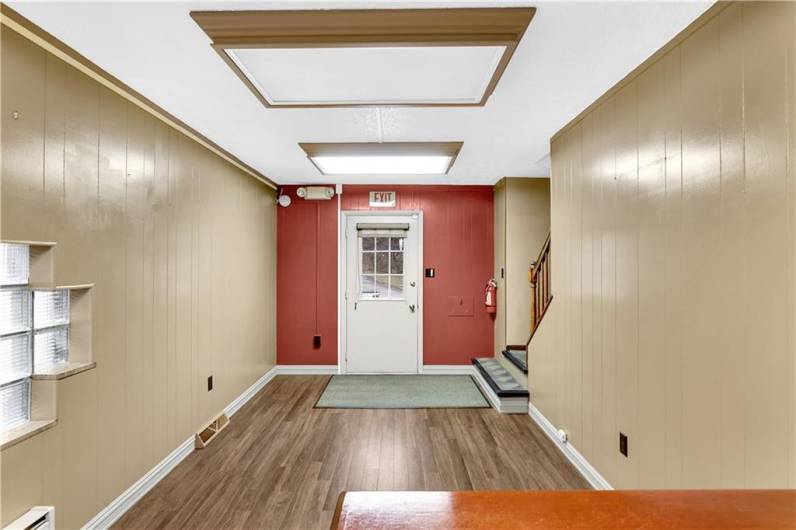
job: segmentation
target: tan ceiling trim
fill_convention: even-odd
[[[535,7],[521,8],[451,8],[429,9],[375,9],[272,11],[193,11],[190,15],[211,40],[213,48],[240,79],[267,108],[308,108],[373,106],[375,103],[320,103],[272,105],[229,55],[225,49],[242,48],[304,48],[349,47],[428,46],[506,46],[480,101],[472,103],[396,103],[389,106],[443,107],[484,106],[495,89],[517,46],[535,13]]]
[[[654,64],[674,48],[680,44],[705,24],[734,2],[730,1],[719,0],[679,33],[598,98],[552,136],[550,142],[552,143],[582,120],[601,104],[613,96]]]
[[[320,156],[355,156],[360,155],[364,156],[385,155],[437,155],[450,156],[451,158],[444,174],[449,172],[456,160],[464,143],[460,142],[361,142],[305,143],[299,142],[299,147],[303,150],[310,161],[321,174],[326,174],[314,162],[313,157]]]
[[[76,51],[6,5],[0,2],[0,24],[16,32],[101,84],[208,149],[250,176],[276,190],[276,184],[270,179],[177,118],[100,67]]]

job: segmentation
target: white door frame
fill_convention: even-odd
[[[423,372],[423,319],[424,309],[423,286],[424,275],[423,246],[423,211],[391,210],[387,211],[369,210],[341,210],[338,222],[338,328],[338,370],[341,375],[347,373],[347,364],[346,353],[347,345],[346,288],[347,241],[346,234],[347,218],[357,216],[406,216],[417,215],[418,225],[418,261],[417,324],[417,357],[418,374]]]

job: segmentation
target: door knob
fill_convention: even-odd
[[[410,312],[414,313],[415,311],[415,305],[413,304],[411,305],[409,305]]]

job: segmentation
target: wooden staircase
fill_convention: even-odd
[[[529,272],[529,281],[531,285],[531,304],[530,335],[526,345],[526,350],[548,309],[553,298],[551,290],[550,262],[551,237],[549,233],[535,262],[532,263]]]
[[[550,235],[549,233],[536,260],[532,263],[528,273],[531,291],[530,335],[525,345],[507,345],[502,352],[503,360],[490,357],[471,359],[476,369],[477,381],[496,410],[506,413],[527,413],[529,393],[515,377],[522,378],[528,374],[528,349],[531,341],[553,299],[551,291],[550,270]]]

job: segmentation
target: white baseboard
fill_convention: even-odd
[[[185,458],[194,451],[194,435],[182,442],[179,446],[135,483],[115,499],[84,525],[83,529],[108,529],[113,524]]]
[[[551,440],[576,468],[595,490],[611,490],[614,488],[610,484],[588,461],[573,445],[567,442],[562,442],[557,435],[557,429],[534,405],[528,402],[528,412],[530,416],[540,427]]]
[[[470,365],[423,365],[421,369],[421,374],[434,375],[472,375],[474,370],[474,366]]]
[[[277,375],[330,375],[339,373],[338,366],[336,365],[276,365]]]
[[[234,414],[247,402],[269,382],[271,381],[278,371],[276,365],[267,372],[256,382],[225,408],[224,411],[228,416],[232,416]]]
[[[184,459],[194,451],[194,436],[192,435],[166,457],[103,509],[82,527],[85,529],[107,529],[119,519],[137,502]],[[236,412],[272,379],[278,372],[277,367],[273,367],[223,410],[229,417]]]

